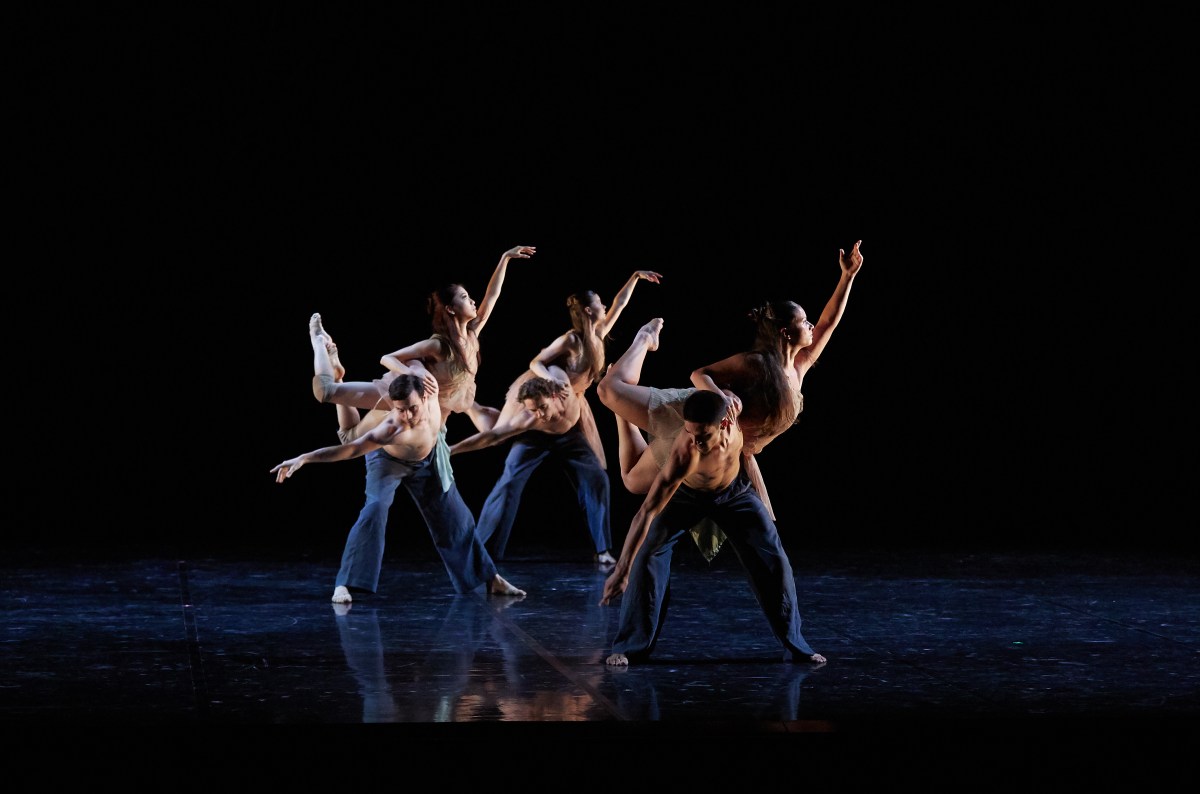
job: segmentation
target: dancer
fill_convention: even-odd
[[[344,382],[345,370],[337,356],[337,349],[318,312],[310,316],[309,333],[314,355],[313,393],[319,401],[337,405],[339,423],[338,440],[346,443],[366,434],[388,415],[388,409],[379,407],[385,402],[389,381],[398,374],[419,373],[426,382],[426,389],[438,389],[440,425],[434,452],[440,462],[437,468],[444,487],[448,489],[454,478],[446,436],[451,413],[466,413],[478,430],[490,428],[499,416],[499,409],[480,405],[475,399],[477,370],[480,357],[479,335],[491,314],[505,281],[508,262],[513,259],[528,259],[537,252],[534,246],[515,246],[503,253],[490,280],[481,303],[477,305],[462,285],[455,283],[445,285],[428,295],[426,307],[433,327],[432,337],[383,356],[380,363],[388,370],[382,378],[371,381]],[[381,533],[378,538],[360,540],[362,544],[382,547],[384,541]],[[384,526],[370,523],[361,532],[367,532]],[[344,595],[335,589],[334,602]]]
[[[659,317],[643,326],[624,355],[614,362],[596,388],[599,399],[617,416],[619,455],[623,484],[632,493],[646,493],[683,423],[680,409],[684,399],[696,388],[722,393],[738,406],[745,438],[744,451],[747,474],[772,518],[775,518],[755,455],[793,424],[803,408],[802,384],[806,375],[826,347],[845,310],[853,281],[863,263],[859,240],[848,252],[839,248],[840,280],[814,326],[801,306],[793,301],[771,302],[750,311],[756,333],[753,348],[691,372],[692,388],[655,389],[638,384],[646,354],[657,349],[663,320]],[[720,534],[709,537],[712,546],[706,554],[710,559],[720,547]],[[649,442],[638,429],[650,435]]]
[[[631,524],[619,558],[605,582],[602,606],[622,595],[618,628],[607,665],[622,666],[650,658],[665,620],[669,598],[670,569],[675,543],[701,520],[711,519],[721,526],[747,574],[754,593],[773,632],[784,647],[784,658],[824,663],[826,658],[812,649],[802,635],[794,574],[775,526],[758,494],[753,489],[743,467],[743,434],[739,422],[740,406],[718,392],[696,389],[682,403],[683,424]]]
[[[424,376],[428,373],[415,372],[394,377],[388,385],[389,413],[376,427],[347,443],[324,447],[290,458],[270,469],[281,484],[308,462],[333,462],[366,456],[367,470],[366,501],[347,539],[332,599],[334,603],[351,603],[353,589],[376,593],[382,564],[387,515],[397,489],[402,483],[420,510],[456,592],[467,594],[485,583],[490,594],[505,596],[526,595],[509,583],[499,575],[494,562],[475,534],[475,520],[454,484],[441,474],[435,449],[440,439],[441,415],[436,380]]]
[[[540,351],[530,363],[530,367],[510,385],[496,426],[513,427],[530,419],[517,420],[528,408],[519,395],[523,384],[534,378],[548,379],[556,384],[565,399],[574,393],[579,412],[578,429],[595,459],[593,465],[571,440],[561,438],[553,444],[572,474],[596,549],[593,560],[602,565],[613,565],[609,516],[609,489],[606,457],[592,410],[586,395],[587,389],[599,379],[605,368],[606,345],[613,327],[628,304],[640,280],[661,283],[662,274],[649,270],[636,270],[614,297],[611,308],[605,306],[598,294],[590,290],[573,294],[566,299],[573,327]],[[478,533],[489,545],[489,549],[498,560],[503,558],[525,485],[533,472],[550,453],[543,445],[530,443],[537,436],[531,436],[511,446],[504,470],[479,513]],[[479,447],[481,440],[477,439],[469,446],[458,446],[459,452]]]
[[[550,367],[558,366],[565,375],[559,387],[574,391],[581,399],[581,429],[603,468],[607,468],[606,457],[592,410],[586,398],[586,390],[602,376],[606,361],[606,347],[613,327],[627,306],[640,279],[661,284],[662,274],[647,269],[634,272],[614,297],[611,308],[606,307],[597,293],[588,290],[570,295],[566,302],[573,326],[540,351],[530,363],[529,369],[515,380],[508,389],[505,402],[501,409],[500,419],[510,419],[525,409],[517,395],[522,383],[532,377],[552,378]]]
[[[475,401],[476,377],[480,356],[479,334],[490,317],[505,280],[508,262],[512,259],[528,259],[537,252],[534,246],[516,246],[503,253],[478,306],[461,284],[448,284],[432,292],[427,299],[427,310],[431,318],[433,333],[429,338],[384,355],[380,362],[390,373],[409,374],[413,371],[412,362],[419,363],[426,378],[437,381],[440,392],[443,429],[451,413],[466,413],[478,431],[490,428],[499,417],[499,409],[481,405]],[[317,401],[368,410],[376,409],[385,395],[390,374],[372,381],[345,382],[335,378],[335,369],[325,345],[328,338],[320,314],[314,314],[310,320],[310,339],[314,352],[313,391]]]
[[[341,443],[347,443],[354,440],[379,424],[389,414],[389,409],[376,407],[364,414],[356,407],[335,403],[338,419],[337,435]],[[330,334],[320,326],[320,314],[314,314],[310,320],[310,337],[316,352],[318,344],[323,346],[329,363],[324,367],[332,372],[332,383],[343,383],[346,370],[340,360],[337,347]],[[382,396],[376,405],[383,404]]]
[[[595,560],[604,566],[617,562],[611,554],[612,539],[609,518],[610,485],[607,473],[601,466],[583,431],[581,417],[586,399],[579,393],[562,387],[568,376],[559,366],[547,367],[548,377],[535,376],[524,380],[519,387],[517,397],[522,407],[518,413],[506,411],[492,429],[477,433],[450,446],[451,455],[482,449],[514,438],[501,476],[487,498],[477,523],[477,534],[495,559],[503,559],[524,488],[535,469],[552,456],[561,462],[576,487],[580,507],[584,513],[595,550]]]

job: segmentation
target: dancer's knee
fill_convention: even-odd
[[[657,475],[657,468],[652,472],[643,467],[632,467],[628,472],[622,472],[622,481],[628,491],[633,494],[643,495],[648,493]]]
[[[649,491],[649,486],[639,474],[636,470],[627,472],[622,470],[622,481],[627,491],[633,494],[645,494]]]
[[[313,390],[314,396],[320,403],[328,403],[332,401],[335,386],[335,382],[332,375],[324,374],[319,374],[313,376]]]
[[[597,384],[596,388],[597,392],[597,396],[604,405],[611,408],[610,401],[615,400],[614,390],[612,380],[611,367]]]

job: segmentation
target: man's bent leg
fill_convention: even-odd
[[[431,455],[427,464],[404,482],[425,521],[432,539],[456,592],[468,593],[485,584],[490,584],[497,574],[495,563],[476,534],[474,518],[454,482],[444,491],[436,455]]]
[[[630,661],[644,661],[653,651],[666,616],[670,593],[670,569],[675,545],[683,534],[682,529],[673,529],[667,513],[670,509],[670,505],[649,527],[647,535],[633,562],[626,590],[622,595],[618,627],[612,648],[613,654],[625,656],[627,665]]]
[[[785,647],[784,658],[823,661],[806,640],[801,631],[802,622],[798,609],[794,573],[775,526],[761,500],[752,489],[747,488],[744,494],[725,505],[726,509],[715,515],[748,575],[749,582],[773,633]]]
[[[610,482],[607,474],[581,434],[565,438],[559,449],[569,470],[577,491],[578,502],[585,516],[595,553],[599,555],[612,550],[612,536],[610,522]]]

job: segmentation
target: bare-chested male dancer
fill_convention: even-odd
[[[562,385],[568,382],[566,372],[555,364],[545,368],[551,377],[534,376],[522,380],[514,398],[507,401],[499,419],[493,427],[463,439],[449,448],[452,455],[480,449],[513,439],[503,471],[481,509],[476,532],[496,559],[503,559],[524,489],[535,469],[548,458],[554,457],[569,471],[591,535],[596,562],[605,565],[616,563],[609,551],[612,541],[609,517],[610,488],[608,475],[589,442],[581,420],[587,399],[583,393]]]
[[[650,658],[666,615],[671,563],[675,544],[698,523],[707,518],[718,523],[751,581],[752,589],[775,636],[784,646],[784,659],[822,663],[827,660],[809,646],[802,633],[793,571],[772,519],[746,474],[742,458],[743,436],[738,420],[739,406],[718,392],[697,389],[682,402],[682,426],[632,522],[620,556],[605,583],[601,605],[620,595],[622,599],[619,623],[608,665],[621,666]],[[657,326],[652,345],[657,348]]]
[[[435,378],[424,378],[423,373],[398,375],[388,384],[389,413],[378,425],[352,441],[307,452],[285,461],[271,469],[281,484],[307,462],[336,462],[366,455],[367,471],[366,502],[348,535],[332,601],[343,604],[352,602],[351,589],[376,592],[382,564],[387,514],[397,488],[402,484],[417,504],[457,593],[468,593],[485,584],[489,593],[502,596],[525,596],[525,592],[508,583],[497,571],[495,563],[475,534],[475,521],[452,479],[442,477],[435,452],[442,421]]]

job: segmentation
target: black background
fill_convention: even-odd
[[[691,369],[747,348],[752,338],[746,311],[764,298],[794,298],[815,318],[838,281],[837,252],[861,238],[865,260],[840,327],[807,382],[801,422],[759,456],[786,544],[797,553],[824,547],[1181,547],[1193,522],[1191,418],[1177,407],[1194,357],[1164,351],[1181,338],[1170,303],[1181,291],[1176,235],[1149,230],[1173,175],[1179,128],[1163,110],[1174,68],[1165,53],[1132,40],[1119,18],[1084,38],[1042,25],[987,37],[992,20],[947,19],[949,35],[887,19],[823,22],[782,14],[667,21],[596,18],[585,23],[467,16],[444,28],[416,19],[277,5],[87,18],[46,10],[25,39],[17,100],[22,207],[12,221],[30,236],[16,267],[38,287],[14,287],[11,297],[38,349],[20,370],[45,388],[9,392],[27,405],[18,428],[46,463],[21,467],[12,545],[192,555],[252,548],[335,558],[362,503],[362,461],[312,466],[278,486],[268,469],[289,456],[335,442],[335,410],[312,399],[308,316],[321,311],[353,379],[378,376],[380,355],[429,335],[423,297],[438,282],[457,280],[479,299],[502,250],[534,244],[536,257],[515,262],[484,335],[478,397],[494,405],[538,350],[569,327],[565,296],[594,288],[607,303],[635,269],[662,272],[663,284],[641,283],[613,332],[612,360],[650,317],[666,318],[661,351],[650,356],[642,383],[683,387]],[[564,475],[551,464],[534,475],[510,548],[536,542],[588,553],[586,533]],[[454,458],[459,489],[476,512],[502,469],[505,446]],[[393,508],[389,549],[429,547],[415,510],[402,494]],[[637,504],[613,474],[612,526],[618,547]],[[615,469],[615,425],[592,391],[589,395]],[[470,432],[468,419],[452,417],[451,441]]]

